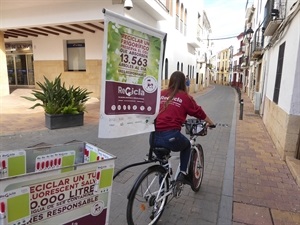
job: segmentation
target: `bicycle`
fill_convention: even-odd
[[[177,176],[179,173],[179,164],[175,175],[173,172],[171,162],[174,157],[170,155],[171,151],[170,149],[156,147],[149,150],[148,160],[152,162],[159,162],[159,164],[153,165],[145,169],[137,178],[128,196],[127,213],[127,223],[130,225],[144,224],[148,223],[149,225],[156,224],[161,216],[168,201],[168,197],[171,196],[176,198],[180,197],[183,188],[183,184],[176,181]],[[207,123],[204,121],[200,121],[197,119],[189,119],[184,123],[186,132],[190,137],[191,149],[190,163],[188,169],[188,175],[192,179],[191,187],[194,192],[198,192],[202,183],[204,171],[204,155],[202,146],[195,141],[198,136],[205,136],[207,133]],[[164,156],[160,159],[151,153],[159,151]],[[215,124],[208,127],[214,128]]]

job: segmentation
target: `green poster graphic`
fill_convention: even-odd
[[[160,59],[161,55],[161,39],[130,28],[110,21],[108,24],[107,51],[106,74],[106,80],[108,80],[133,84],[142,84],[144,78],[148,75],[152,76],[158,81]]]
[[[164,55],[166,40],[166,33],[142,23],[125,17],[105,9],[103,11],[105,15],[103,49],[101,92],[102,99],[100,108],[99,137],[104,138],[114,138],[149,132],[154,130],[153,122],[159,110],[159,103]]]
[[[27,217],[31,215],[30,214],[29,193],[24,193],[26,194],[21,194],[7,199],[8,212],[14,212],[12,213],[8,213],[8,223],[17,221],[19,222],[15,224],[21,224],[22,219]],[[26,221],[25,219],[24,222]]]
[[[25,155],[20,155],[22,156],[9,157],[8,160],[8,176],[14,176],[24,174],[26,173],[26,159]]]

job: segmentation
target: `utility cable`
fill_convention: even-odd
[[[233,36],[225,37],[218,38],[214,38],[202,39],[200,40],[210,40],[208,41],[215,40],[222,40],[236,38],[239,36],[237,35]]]

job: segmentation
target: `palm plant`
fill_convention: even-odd
[[[70,86],[69,88],[66,88],[64,83],[61,82],[61,73],[54,81],[50,81],[44,76],[45,81],[44,83],[38,82],[37,83],[41,90],[33,90],[32,94],[34,97],[23,96],[21,97],[31,101],[40,101],[31,107],[31,109],[40,106],[44,108],[45,113],[50,114],[78,114],[85,111],[85,104],[89,97],[92,92],[88,92],[87,89],[83,89],[79,87]]]

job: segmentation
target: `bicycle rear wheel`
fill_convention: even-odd
[[[198,155],[196,150],[194,149],[192,149],[191,156],[189,171],[189,175],[190,175],[192,179],[192,183],[191,187],[194,192],[198,192],[200,188],[203,179],[204,171],[204,155],[202,146],[199,144],[197,144],[196,147],[197,147],[199,151],[199,155]]]
[[[165,179],[166,169],[159,165],[155,165],[150,167],[143,171],[137,179],[133,187],[128,196],[127,213],[127,221],[129,225],[148,224],[156,224],[163,212],[165,206],[167,202],[168,196],[163,194],[168,193],[169,185],[169,180],[167,175]]]

